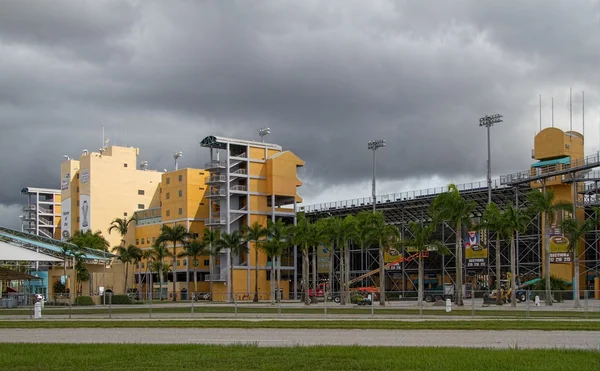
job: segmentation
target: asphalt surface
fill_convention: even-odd
[[[80,329],[0,329],[0,342],[23,343],[135,343],[158,344],[253,344],[259,346],[275,346],[279,347],[327,345],[394,346],[434,346],[476,348],[536,348],[540,349],[548,348],[600,350],[600,331],[517,331],[427,330],[334,330],[272,329],[150,329],[146,328],[124,329],[107,329],[84,328]]]

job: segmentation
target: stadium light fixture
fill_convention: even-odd
[[[373,151],[373,168],[372,191],[372,203],[373,212],[377,211],[376,210],[376,154],[375,154],[377,149],[382,148],[386,146],[386,142],[383,138],[378,140],[368,141],[368,149]]]
[[[175,161],[175,170],[178,170],[178,159],[182,157],[183,156],[183,152],[181,151],[176,151],[178,152],[174,152],[173,156]]]
[[[503,122],[503,116],[499,114],[494,114],[492,115],[487,115],[480,118],[479,123],[479,127],[487,127],[487,148],[488,152],[487,169],[488,194],[488,204],[490,204],[492,200],[491,199],[491,161],[490,138],[490,128],[495,124]]]
[[[265,143],[264,142],[264,137],[269,134],[271,133],[271,129],[269,127],[266,127],[259,129],[259,135],[261,138],[261,142]]]

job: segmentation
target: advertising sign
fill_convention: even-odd
[[[465,255],[466,263],[466,268],[482,268],[487,266],[488,250],[484,240],[483,242],[481,236],[485,235],[485,231],[467,230],[464,236]]]
[[[88,169],[84,169],[81,171],[80,180],[82,184],[84,184],[88,183],[90,179],[90,175]]]
[[[390,248],[389,251],[385,252],[384,257],[384,261],[386,264],[389,263],[393,262],[401,258],[402,257],[402,253],[396,249],[394,248]]]
[[[70,172],[67,172],[61,181],[61,190],[68,190],[70,181]]]
[[[90,210],[91,204],[90,195],[79,195],[80,203],[80,223],[79,228],[81,232],[85,232],[90,230],[91,218],[91,214]]]
[[[568,263],[572,262],[572,252],[569,251],[569,240],[563,235],[562,230],[560,226],[564,217],[563,212],[558,212],[556,216],[555,220],[551,227],[550,232],[550,263]]]
[[[321,274],[325,274],[329,272],[330,266],[330,252],[328,248],[324,246],[321,245],[317,250],[317,264],[318,268],[317,272]]]
[[[69,239],[71,235],[70,235],[72,219],[71,221],[71,199],[69,198],[61,201],[61,240],[65,241]]]

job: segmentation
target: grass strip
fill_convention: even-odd
[[[341,370],[427,370],[434,371],[471,370],[475,371],[512,370],[576,370],[581,371],[596,370],[600,357],[598,352],[574,350],[508,350],[441,348],[357,347],[343,347],[333,346],[277,348],[248,345],[223,346],[213,345],[81,344],[0,344],[0,369],[13,371],[52,370],[69,371],[102,370],[107,371],[128,369],[128,371],[147,370],[207,369],[214,370]]]
[[[533,310],[529,312],[529,318],[585,318],[600,319],[600,311],[581,312],[577,311],[537,311]],[[475,317],[523,318],[527,318],[526,310],[479,310],[475,309]],[[422,312],[424,316],[472,316],[471,308],[455,309],[448,313],[443,310],[424,309]],[[370,316],[371,311],[369,307],[361,308],[351,307],[347,308],[327,308],[327,314],[341,314]],[[382,309],[378,308],[374,310],[375,315],[419,315],[419,309],[402,309],[388,308]],[[198,306],[193,308],[195,314],[210,313],[235,313],[235,307]],[[95,308],[72,308],[71,315],[108,315],[109,307],[97,307]],[[290,308],[282,307],[280,313],[289,314],[312,314],[316,315],[323,314],[323,308],[302,308],[294,307]],[[244,314],[278,314],[278,307],[269,308],[237,307],[237,313]],[[111,314],[146,314],[150,311],[148,306],[132,308],[120,308],[114,305],[111,310]],[[152,313],[191,313],[191,307],[179,307],[155,307],[151,308]],[[14,315],[27,315],[31,314],[31,309],[8,309],[0,311],[0,317]],[[69,308],[47,308],[42,311],[49,315],[69,315]]]
[[[21,328],[25,329],[32,328],[235,328],[312,329],[371,329],[394,330],[528,330],[560,331],[600,331],[599,323],[592,321],[488,321],[483,320],[479,321],[375,321],[362,320],[342,321],[310,321],[306,320],[290,321],[274,321],[270,320],[260,321],[228,320],[159,320],[137,321],[49,321],[44,320],[40,321],[0,321],[0,328]]]

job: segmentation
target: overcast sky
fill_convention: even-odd
[[[600,8],[599,0],[507,1],[387,1],[383,0],[165,1],[0,0],[0,225],[17,227],[21,204],[27,200],[19,192],[23,186],[59,187],[61,155],[79,157],[82,149],[96,150],[101,147],[103,126],[111,143],[140,147],[140,161],[147,160],[153,169],[173,168],[172,152],[184,151],[179,167],[202,167],[208,152],[197,144],[207,134],[257,140],[259,127],[268,126],[273,132],[267,139],[289,149],[306,161],[301,192],[307,204],[371,195],[372,154],[367,150],[367,140],[385,138],[388,146],[377,153],[378,193],[392,193],[486,178],[486,134],[477,121],[484,114],[503,113],[505,122],[492,129],[493,177],[529,168],[534,135],[539,129],[539,94],[543,100],[543,126],[550,126],[550,99],[554,97],[556,127],[569,129],[569,87],[573,88],[573,129],[582,131],[581,92],[585,90],[587,154],[599,150]]]

